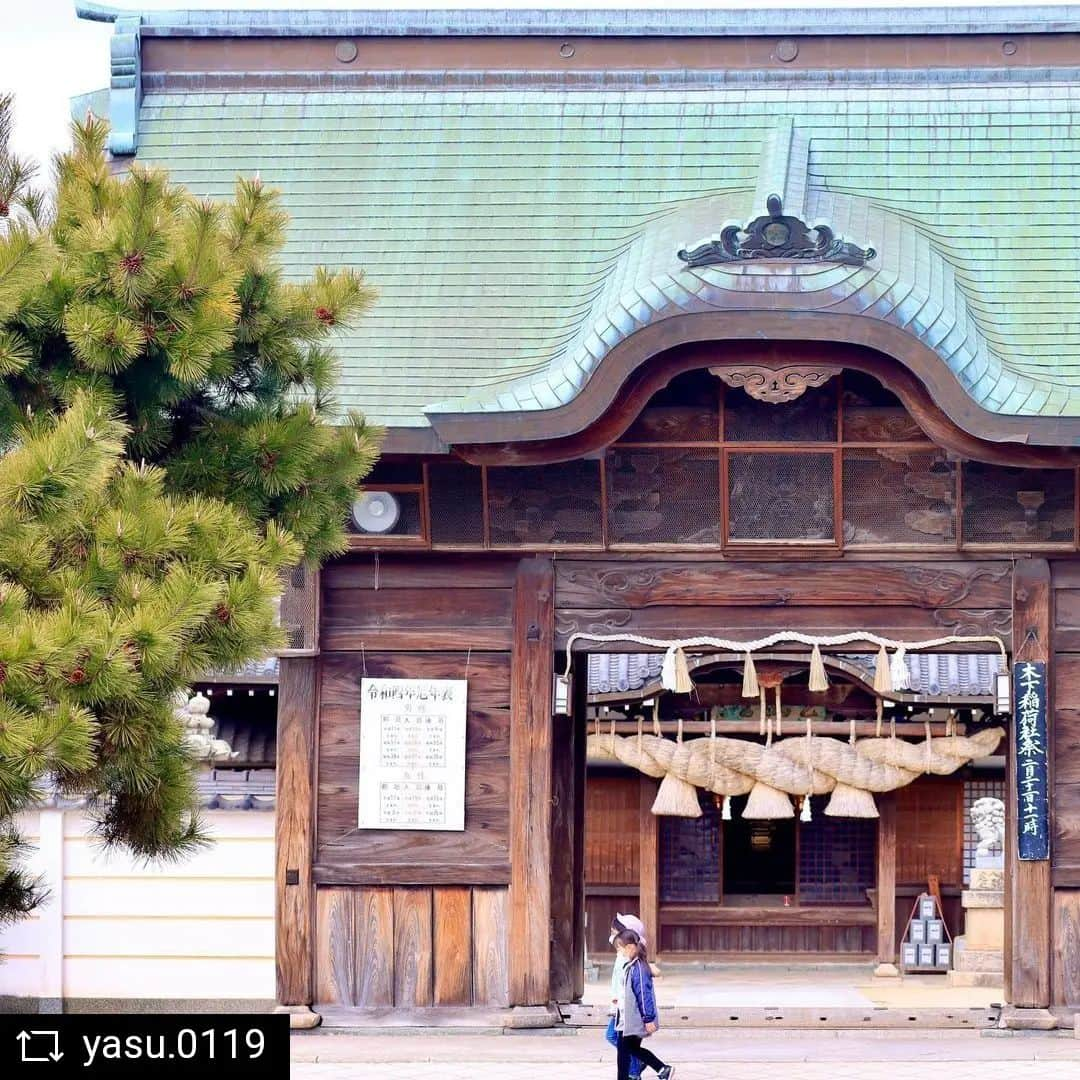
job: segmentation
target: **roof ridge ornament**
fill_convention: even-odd
[[[836,237],[831,228],[824,224],[810,226],[800,218],[784,214],[781,196],[772,193],[767,200],[767,214],[754,218],[744,229],[736,225],[727,225],[718,236],[688,251],[685,247],[677,253],[679,259],[691,267],[757,260],[797,260],[831,262],[861,267],[877,255],[873,247],[862,248]]]

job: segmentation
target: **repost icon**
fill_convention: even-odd
[[[59,1032],[54,1030],[22,1030],[15,1036],[20,1044],[21,1059],[23,1063],[38,1063],[57,1062],[64,1056],[59,1047]]]

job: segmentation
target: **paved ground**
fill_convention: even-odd
[[[1069,1032],[988,1036],[975,1032],[818,1032],[738,1030],[707,1033],[698,1031],[663,1031],[652,1040],[654,1052],[676,1066],[677,1080],[890,1080],[1075,1080],[1080,1074],[1080,1041]],[[573,1033],[564,1031],[482,1035],[424,1034],[363,1036],[327,1033],[297,1034],[293,1039],[293,1080],[541,1080],[562,1076],[572,1080],[614,1080],[614,1055],[594,1028]]]

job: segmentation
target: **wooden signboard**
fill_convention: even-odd
[[[1049,856],[1046,665],[1044,661],[1026,661],[1014,664],[1015,710],[1014,716],[1018,854],[1021,860],[1047,860]]]
[[[463,680],[399,679],[364,678],[361,684],[361,722],[358,826],[362,829],[388,829],[464,831],[467,683]]]

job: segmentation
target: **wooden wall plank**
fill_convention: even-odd
[[[461,884],[509,882],[510,658],[508,654],[475,654],[468,658],[465,651],[403,655],[370,652],[362,656],[351,653],[323,653],[320,719],[316,876],[319,881],[401,884]],[[360,687],[365,669],[370,677],[463,678],[467,667],[469,683],[466,730],[466,827],[464,832],[403,832],[392,830],[359,830],[357,826],[360,732]]]
[[[432,890],[427,888],[394,888],[393,893],[394,956],[394,1005],[399,1008],[429,1007],[432,1003],[433,936],[433,903]]]
[[[313,844],[315,730],[319,682],[317,657],[281,658],[279,671],[277,733],[275,876],[275,955],[277,1000],[281,1004],[295,1005],[310,1004],[313,999]]]
[[[374,556],[361,555],[331,565],[323,576],[321,619],[321,646],[324,651],[382,650],[423,652],[470,647],[476,651],[510,649],[512,642],[512,613],[514,572],[517,560],[481,555],[454,557],[415,554],[411,556],[380,555],[377,571]]]
[[[702,559],[692,562],[575,560],[562,558],[556,565],[557,608],[601,609],[606,608],[639,609],[655,606],[815,605],[820,606],[875,605],[983,609],[1011,607],[1010,564],[1004,561],[911,563],[877,562],[824,565],[820,562],[786,562],[770,564]]]
[[[509,904],[509,893],[507,888],[473,888],[472,931],[473,953],[472,961],[473,977],[472,999],[474,1005],[504,1007],[510,1003],[508,962]],[[520,944],[515,942],[515,951]]]
[[[540,558],[521,560],[514,592],[514,643],[511,683],[510,859],[511,863],[509,931],[514,946],[510,953],[510,1002],[515,1005],[540,1005],[549,1001],[550,953],[551,788],[554,577],[551,561]]]
[[[323,588],[331,590],[358,589],[376,590],[406,588],[439,589],[451,583],[455,588],[488,589],[513,589],[519,556],[500,556],[489,553],[475,553],[457,554],[444,552],[434,553],[391,554],[384,551],[379,553],[377,576],[374,553],[355,553],[327,565],[322,572]]]
[[[355,948],[355,1004],[360,1007],[389,1006],[394,1004],[395,973],[394,968],[395,953],[394,896],[391,888],[359,888],[354,890],[356,935]]]
[[[1053,974],[1053,1005],[1080,1009],[1080,889],[1058,889],[1054,896],[1054,947],[1052,960]]]
[[[352,888],[319,888],[316,892],[315,1000],[320,1003],[352,1006],[356,1004],[356,970],[354,949],[356,941],[355,908],[355,894]]]
[[[472,956],[473,952],[472,891],[468,888],[434,888],[433,893],[433,1004],[437,1006],[466,1006],[472,1004]]]
[[[640,786],[637,775],[609,775],[595,773],[587,778],[585,819],[586,835],[585,860],[585,878],[590,885],[625,885],[638,888],[641,876],[640,858],[641,838],[639,823]]]
[[[1007,777],[1006,818],[1006,909],[1011,918],[1006,943],[1006,999],[1016,1007],[1046,1008],[1050,1003],[1051,917],[1052,897],[1050,860],[1022,861],[1018,859],[1016,838],[1017,820],[1016,771],[1010,755]],[[1012,654],[1015,660],[1044,660],[1049,668],[1047,709],[1052,728],[1055,677],[1052,668],[1053,593],[1051,589],[1049,566],[1045,559],[1033,558],[1016,562],[1013,581],[1014,609]]]

